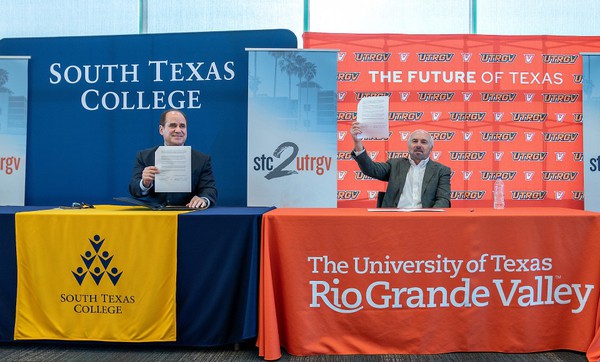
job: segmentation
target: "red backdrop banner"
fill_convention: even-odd
[[[495,179],[500,176],[505,182],[506,206],[556,206],[583,209],[583,127],[582,98],[583,72],[580,52],[600,52],[600,37],[550,36],[429,35],[304,33],[304,48],[338,49],[338,207],[375,207],[377,191],[385,190],[385,183],[365,176],[349,155],[353,145],[349,129],[356,116],[358,100],[366,96],[386,95],[390,97],[390,138],[365,140],[364,144],[372,159],[382,162],[391,157],[407,156],[407,138],[415,129],[425,129],[432,133],[435,143],[430,157],[452,168],[452,207],[492,207],[492,186]]]

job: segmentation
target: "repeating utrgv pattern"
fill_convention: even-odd
[[[452,207],[492,207],[492,182],[499,176],[505,181],[507,206],[556,206],[583,209],[583,125],[582,102],[583,72],[580,52],[600,51],[600,37],[442,35],[343,34],[304,33],[305,48],[338,49],[338,206],[343,207],[374,207],[377,194],[386,184],[363,175],[349,155],[353,145],[349,132],[350,124],[355,121],[358,101],[363,97],[385,95],[390,97],[390,138],[366,140],[365,145],[371,158],[377,161],[385,161],[391,157],[406,157],[406,142],[411,132],[417,129],[426,129],[433,134],[436,143],[430,157],[452,168]]]

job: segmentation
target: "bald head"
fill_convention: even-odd
[[[424,130],[419,129],[412,132],[408,140],[408,151],[411,159],[416,163],[420,163],[420,161],[428,158],[434,143],[433,139],[430,133]]]

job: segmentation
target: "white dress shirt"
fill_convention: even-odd
[[[410,166],[402,192],[397,207],[400,208],[422,208],[422,204],[421,200],[423,181],[425,171],[429,158],[421,161],[417,164],[409,157]]]

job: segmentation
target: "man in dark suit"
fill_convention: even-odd
[[[415,130],[408,139],[408,148],[409,158],[394,158],[384,162],[375,162],[371,160],[358,136],[361,132],[359,122],[354,122],[350,130],[354,143],[354,148],[352,155],[365,175],[388,182],[387,188],[382,202],[381,207],[400,208],[450,208],[450,194],[451,190],[450,183],[451,172],[450,168],[428,158],[434,143],[430,134],[423,130]]]
[[[137,198],[149,198],[157,203],[182,206],[183,205],[194,208],[205,208],[216,205],[217,197],[216,185],[211,166],[211,159],[209,155],[193,150],[191,156],[192,182],[192,191],[188,193],[159,193],[154,190],[155,175],[161,171],[155,166],[155,153],[158,146],[141,151],[137,154],[129,189],[131,195]],[[159,133],[164,137],[164,146],[183,146],[187,138],[187,119],[184,113],[178,110],[167,110],[161,115],[159,126]]]

